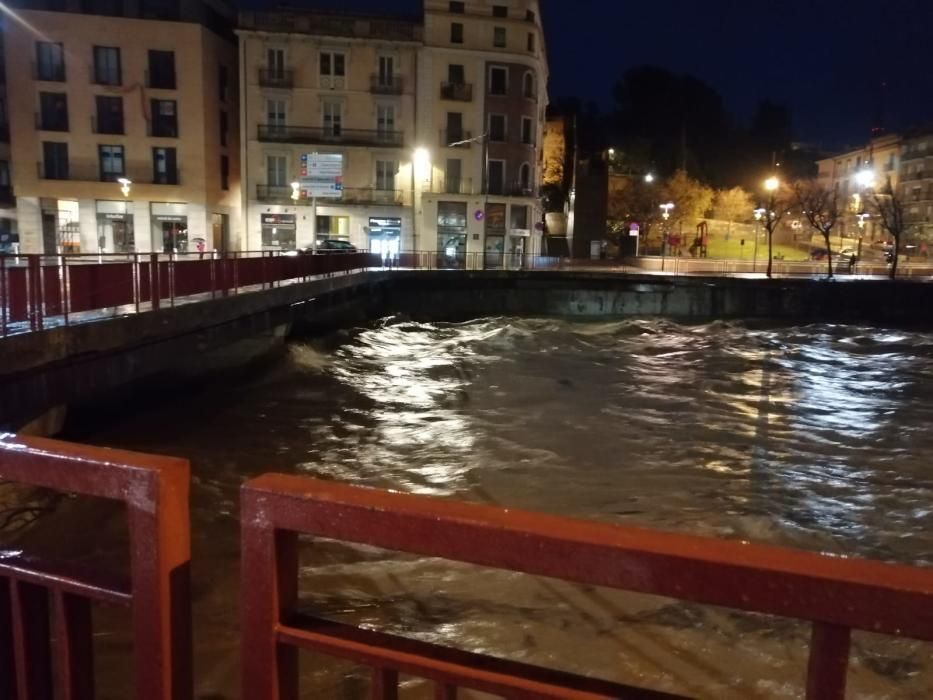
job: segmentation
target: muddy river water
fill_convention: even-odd
[[[243,479],[268,471],[288,472],[411,492],[665,530],[777,544],[933,567],[933,334],[843,325],[773,326],[723,322],[685,326],[662,320],[597,323],[547,319],[489,318],[462,324],[422,324],[394,318],[318,340],[292,343],[282,360],[253,376],[182,395],[148,410],[126,410],[79,437],[86,442],[182,456],[191,459],[197,697],[238,698],[237,583],[237,491]],[[801,698],[809,632],[797,623],[410,557],[340,544],[319,543],[303,558],[302,583],[308,605],[329,615],[414,637],[699,697]],[[933,698],[933,645],[855,634],[849,697]],[[308,656],[302,668],[307,697],[364,698],[367,674],[351,666]],[[119,697],[122,674],[111,665],[102,675],[107,697]],[[403,697],[429,697],[430,687],[406,678]],[[104,656],[122,646],[103,638]]]

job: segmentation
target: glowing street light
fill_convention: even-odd
[[[780,186],[780,181],[776,176],[772,176],[767,179],[764,184],[765,189],[769,192],[774,192],[778,190]]]
[[[651,173],[647,173],[644,177],[644,181],[649,184],[653,183],[655,179],[654,175]]]
[[[766,212],[767,211],[763,208],[758,208],[754,210],[754,217],[756,221],[760,221]]]
[[[290,196],[293,201],[297,203],[300,198],[300,182],[296,181],[290,183],[291,189],[292,187],[292,192]]]
[[[859,186],[864,189],[868,189],[873,187],[875,183],[875,172],[869,169],[863,169],[856,174],[856,181]]]
[[[428,149],[423,147],[417,147],[413,153],[413,162],[417,168],[422,169],[426,167],[430,162],[430,153]]]
[[[662,212],[662,216],[666,222],[670,217],[670,210],[674,209],[675,205],[671,202],[659,205]]]
[[[132,182],[129,178],[121,177],[116,181],[121,185],[120,189],[124,197],[128,197],[130,193],[131,189]]]

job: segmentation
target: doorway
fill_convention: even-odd
[[[46,255],[56,255],[58,252],[58,246],[57,215],[52,212],[42,211],[42,226],[43,248]]]

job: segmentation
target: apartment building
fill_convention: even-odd
[[[246,244],[252,250],[285,250],[315,246],[317,240],[339,240],[363,249],[394,255],[412,247],[412,189],[418,56],[422,43],[422,28],[418,19],[367,17],[298,10],[241,12],[239,34],[242,135],[242,178],[246,185],[242,193]],[[314,197],[300,184],[310,157],[324,154],[337,157],[342,166],[342,187],[331,197]]]
[[[538,2],[526,0],[424,0],[424,44],[419,65],[418,137],[432,155],[423,177],[418,173],[416,205],[421,225],[416,233],[415,248],[422,250],[437,250],[441,259],[453,262],[468,253],[482,253],[485,267],[516,266],[525,256],[540,253],[543,215],[538,193],[543,163],[542,149],[548,74],[544,39]]]
[[[10,133],[8,117],[8,98],[6,81],[5,52],[3,45],[4,35],[5,18],[0,15],[0,254],[15,251],[19,246],[19,241],[15,199],[12,185],[10,160],[11,156],[10,141]]]
[[[63,253],[193,252],[239,248],[239,127],[236,41],[232,30],[237,16],[233,7],[220,0],[25,0],[11,3],[5,27],[7,90],[18,97],[8,106],[11,141],[11,184],[15,194],[20,249],[24,252]]]
[[[843,219],[839,227],[841,235],[864,237],[869,241],[885,238],[885,234],[878,223],[869,219],[862,221],[864,228],[857,230],[858,222],[857,214],[865,210],[866,205],[862,198],[862,186],[858,178],[860,172],[871,171],[875,186],[884,186],[889,179],[893,187],[897,189],[901,175],[901,162],[902,136],[895,134],[887,134],[873,138],[864,146],[817,162],[819,181],[829,187],[837,188],[848,202],[849,215]]]
[[[390,255],[405,251],[437,252],[440,264],[462,266],[469,252],[488,255],[470,256],[494,267],[539,251],[543,215],[537,194],[542,161],[541,145],[546,104],[547,65],[537,2],[526,0],[455,2],[425,1],[423,18],[368,17],[295,10],[240,13],[240,38],[243,141],[243,211],[249,248],[278,249],[305,248],[329,238]],[[344,178],[339,196],[312,198],[302,184],[309,158],[326,154],[341,157]]]
[[[905,204],[905,219],[909,227],[907,234],[908,241],[933,242],[933,128],[928,126],[905,132],[902,145],[900,175],[900,194]]]

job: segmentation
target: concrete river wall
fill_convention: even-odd
[[[665,316],[682,321],[739,318],[794,322],[859,322],[890,325],[933,325],[933,285],[924,282],[781,280],[644,276],[594,272],[416,271],[372,271],[331,277],[245,294],[4,338],[0,343],[0,428],[52,434],[61,428],[68,406],[89,402],[130,400],[135,391],[153,386],[172,391],[209,374],[246,366],[282,348],[289,336],[312,334],[328,328],[361,324],[388,314],[402,314],[425,320],[458,320],[495,315],[603,317],[608,318]]]

